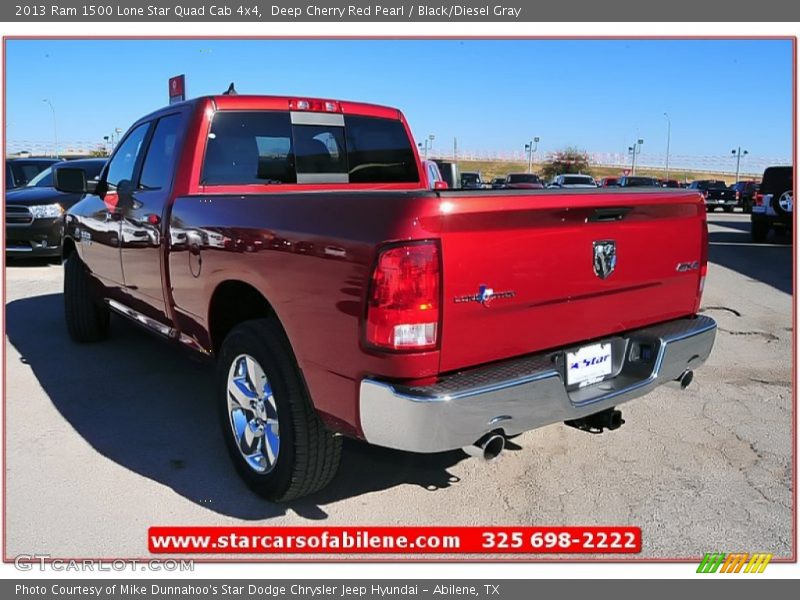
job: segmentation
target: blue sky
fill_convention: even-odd
[[[450,149],[455,136],[461,148],[473,150],[519,150],[533,135],[541,138],[539,150],[550,151],[571,145],[595,152],[624,152],[637,137],[645,140],[644,152],[663,153],[666,140],[666,111],[672,120],[672,154],[721,155],[740,144],[756,156],[791,158],[792,128],[792,49],[789,40],[634,41],[488,40],[140,40],[136,41],[12,40],[7,42],[7,139],[12,140],[52,140],[52,115],[42,99],[47,97],[56,109],[59,140],[100,140],[116,127],[126,129],[135,119],[167,102],[167,78],[185,72],[189,96],[223,92],[232,80],[240,93],[315,96],[360,100],[396,106],[405,112],[417,139],[435,133],[437,147]]]

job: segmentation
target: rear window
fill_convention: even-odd
[[[594,179],[588,176],[563,176],[563,184],[594,185]]]
[[[727,186],[724,181],[712,181],[708,183],[708,189],[727,189]]]
[[[269,111],[250,112],[222,111],[216,114],[211,126],[203,169],[202,183],[207,185],[232,184],[349,183],[391,183],[416,182],[420,180],[413,150],[402,123],[398,120],[340,115],[332,113],[296,113]]]
[[[512,174],[507,177],[507,183],[513,184],[522,183],[540,183],[540,179],[537,175],[533,174]]]
[[[646,187],[657,187],[658,185],[656,180],[652,178],[642,177],[630,177],[625,180],[627,186]]]

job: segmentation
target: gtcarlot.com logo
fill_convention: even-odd
[[[753,574],[758,573],[763,573],[773,556],[772,554],[764,553],[706,553],[703,559],[700,563],[696,571],[698,573],[745,573]]]

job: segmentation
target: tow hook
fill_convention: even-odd
[[[469,455],[479,457],[488,462],[492,461],[498,458],[505,448],[505,437],[499,433],[488,433],[478,440],[472,445],[463,447],[462,450]]]
[[[612,407],[597,413],[578,419],[564,421],[566,425],[591,433],[596,434],[602,433],[606,428],[610,431],[617,429],[622,426],[625,422],[622,418],[621,410],[617,410]]]

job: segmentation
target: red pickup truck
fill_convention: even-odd
[[[333,478],[339,464],[342,435],[393,448],[428,454],[460,448],[492,458],[502,451],[506,437],[560,421],[595,431],[620,425],[618,406],[668,381],[687,383],[711,352],[717,325],[698,313],[706,273],[707,241],[706,210],[700,193],[683,190],[428,190],[408,124],[397,109],[367,104],[311,98],[223,95],[172,104],[137,121],[121,140],[98,182],[88,181],[81,170],[65,166],[54,173],[58,189],[85,194],[64,216],[65,312],[69,334],[78,342],[95,342],[108,336],[110,311],[121,314],[173,342],[216,360],[216,394],[224,438],[238,471],[252,488],[271,500],[287,500],[317,491]]]

